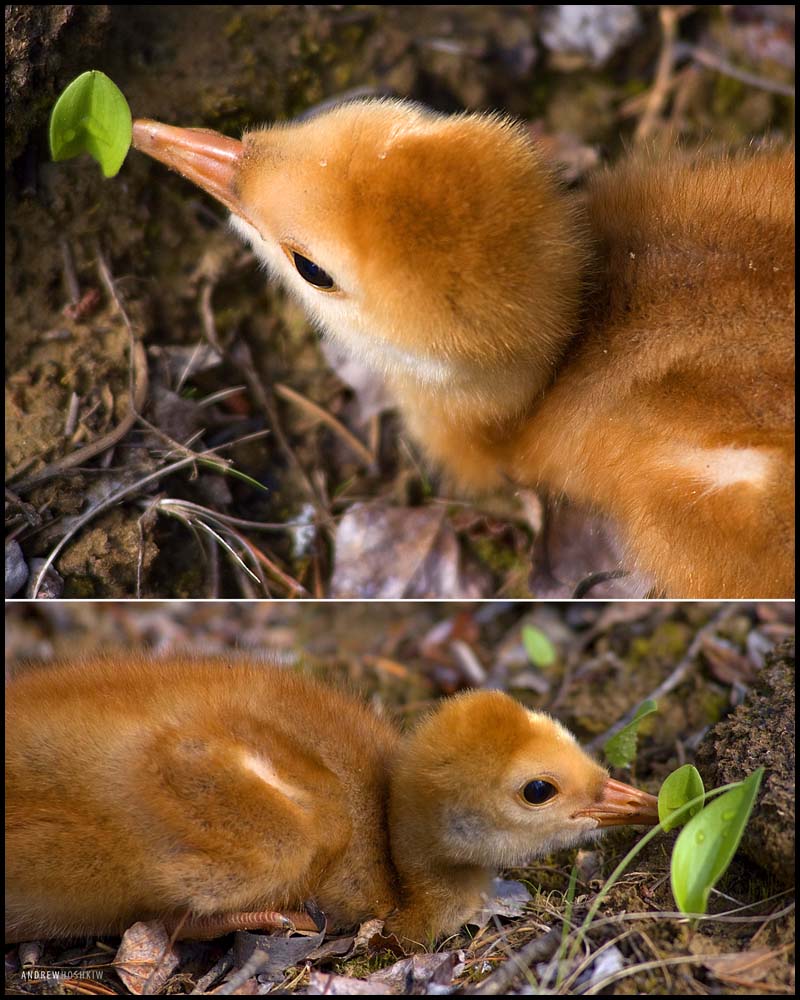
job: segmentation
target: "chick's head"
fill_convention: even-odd
[[[406,838],[414,842],[416,851],[438,852],[442,862],[496,868],[522,864],[557,849],[576,845],[596,837],[604,827],[620,824],[658,822],[655,797],[613,779],[579,747],[573,736],[559,723],[543,713],[529,711],[509,697],[495,691],[463,695],[446,702],[412,734],[396,767],[394,811],[418,816],[418,820],[407,824]]]
[[[496,370],[528,362],[532,373],[548,378],[566,330],[571,331],[578,303],[583,239],[573,209],[522,126],[498,115],[442,115],[406,101],[370,100],[344,104],[306,120],[249,131],[239,143],[210,133],[137,121],[133,144],[201,185],[231,209],[233,227],[250,242],[259,258],[295,294],[318,325],[357,356],[388,374],[403,372],[433,383],[467,380],[475,366]]]

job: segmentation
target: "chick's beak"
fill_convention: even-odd
[[[603,785],[600,799],[591,806],[575,813],[573,817],[586,817],[595,819],[600,827],[632,824],[653,825],[659,822],[657,803],[657,798],[653,795],[611,778],[607,778]]]
[[[181,128],[146,119],[136,119],[133,124],[133,146],[179,173],[213,196],[235,214],[245,217],[236,191],[235,180],[237,170],[243,156],[243,143],[210,130],[195,128]]]

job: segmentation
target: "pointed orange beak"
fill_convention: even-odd
[[[133,146],[179,173],[210,194],[236,214],[246,219],[237,194],[235,180],[237,171],[243,156],[243,143],[210,130],[195,128],[180,128],[145,119],[136,119],[133,124]]]
[[[600,827],[606,827],[631,824],[654,825],[659,822],[657,800],[655,796],[611,778],[607,778],[602,787],[602,792],[600,800],[590,807],[575,813],[573,817],[587,817],[595,819]]]

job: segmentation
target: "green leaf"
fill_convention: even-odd
[[[522,642],[529,660],[537,667],[550,667],[557,661],[557,653],[553,644],[546,634],[536,627],[525,625],[522,629]]]
[[[682,913],[705,914],[710,891],[727,869],[737,849],[757,795],[764,771],[762,766],[737,786],[722,794],[692,819],[680,833],[673,849],[671,864],[671,879],[674,898]]]
[[[647,716],[657,711],[657,703],[652,699],[647,699],[640,705],[631,721],[622,729],[605,743],[604,750],[606,758],[612,765],[621,767],[629,765],[635,759],[638,729],[642,720]]]
[[[130,109],[124,95],[107,76],[99,71],[88,71],[76,78],[60,95],[51,115],[49,134],[51,155],[54,161],[65,160],[87,152],[99,163],[105,177],[113,177],[118,173],[130,147],[132,139],[132,119]]]
[[[658,796],[658,807],[659,819],[665,832],[687,822],[700,811],[703,805],[702,800],[675,820],[670,819],[670,815],[694,799],[704,795],[704,785],[700,774],[693,765],[687,764],[670,773],[662,784]]]

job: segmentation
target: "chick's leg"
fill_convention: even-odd
[[[281,913],[274,911],[265,910],[257,912],[236,912],[168,919],[165,923],[167,931],[175,936],[175,940],[210,940],[237,931],[284,931],[293,930],[314,932],[318,930],[314,920],[306,913],[292,911]]]

